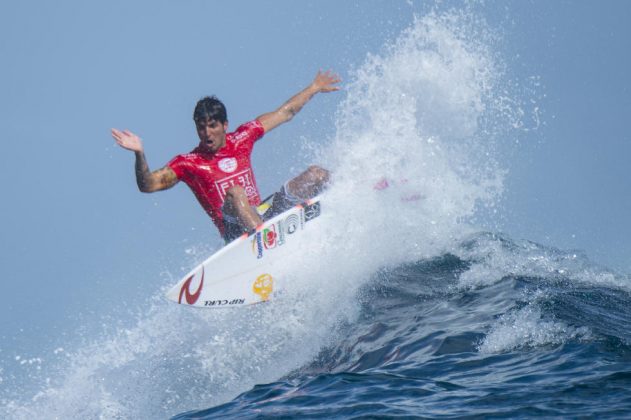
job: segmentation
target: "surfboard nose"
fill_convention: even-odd
[[[179,285],[175,285],[177,286],[174,286],[166,292],[165,297],[168,299],[177,303],[178,301],[179,289]]]

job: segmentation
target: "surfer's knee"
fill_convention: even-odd
[[[320,193],[327,186],[330,176],[328,170],[316,165],[311,165],[301,174],[297,177],[289,181],[286,185],[286,192],[288,192],[290,196],[297,197],[301,199],[305,199],[310,198]]]
[[[323,185],[329,182],[330,175],[329,171],[317,165],[312,165],[307,168],[306,172],[310,181],[314,184],[319,185]]]

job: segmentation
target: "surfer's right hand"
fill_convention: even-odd
[[[135,134],[128,130],[121,131],[112,127],[111,133],[117,144],[125,149],[130,150],[136,152],[143,152],[143,147],[141,139]]]

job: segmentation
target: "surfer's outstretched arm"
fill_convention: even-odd
[[[311,84],[303,90],[291,98],[275,111],[261,115],[257,119],[264,127],[265,133],[286,122],[290,121],[315,94],[322,92],[330,92],[339,90],[338,84],[341,80],[337,75],[327,71],[323,73],[319,71]]]
[[[137,184],[140,191],[148,193],[168,189],[175,185],[178,181],[176,174],[171,168],[167,166],[158,170],[151,172],[147,163],[142,142],[138,136],[127,130],[121,131],[113,128],[111,131],[112,136],[122,148],[135,152],[136,159],[135,168]]]

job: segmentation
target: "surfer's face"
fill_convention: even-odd
[[[222,123],[216,120],[202,120],[196,122],[196,127],[200,142],[200,148],[208,152],[215,153],[225,145],[226,141],[226,134],[228,127],[228,121]]]

